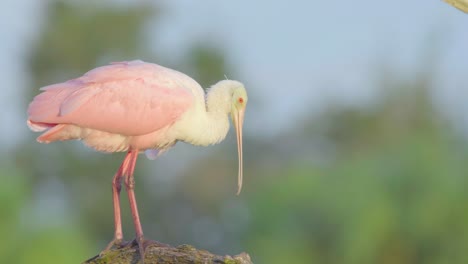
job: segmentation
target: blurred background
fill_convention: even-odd
[[[244,128],[244,191],[236,197],[237,154],[233,130],[222,144],[206,148],[180,144],[154,162],[140,156],[136,170],[136,194],[146,237],[173,245],[189,244],[220,254],[249,253],[255,263],[400,263],[467,263],[468,259],[468,78],[468,46],[467,15],[440,1],[293,1],[273,3],[269,1],[57,1],[24,0],[4,3],[0,11],[0,74],[2,85],[0,121],[5,125],[0,135],[0,263],[80,263],[103,249],[113,236],[111,181],[123,158],[123,154],[101,154],[86,148],[78,142],[39,144],[25,125],[27,105],[43,86],[76,77],[93,68],[114,61],[138,59],[161,64],[186,73],[207,87],[226,77],[243,81],[250,97]],[[128,241],[135,237],[126,195],[122,192],[124,235]]]

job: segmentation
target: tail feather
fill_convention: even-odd
[[[36,96],[33,100],[29,105],[28,110],[28,125],[31,122],[36,124],[39,123],[57,123],[52,120],[56,120],[60,113],[60,108],[62,103],[68,96],[79,88],[76,83],[70,82],[64,82],[66,83],[57,84],[45,87],[41,89],[43,92]],[[29,126],[33,130],[34,126]]]
[[[61,124],[59,117],[61,104],[65,101],[68,96],[80,88],[80,83],[73,81],[66,82],[47,86],[40,89],[42,92],[33,99],[28,108],[28,116],[27,125],[32,131],[39,132],[45,132],[37,138],[37,142],[46,143],[61,140],[75,139],[79,138],[79,132],[75,126],[67,124]]]
[[[43,143],[49,143],[58,140],[58,136],[60,135],[60,131],[64,129],[65,126],[63,125],[57,125],[51,128],[47,131],[39,136],[37,139],[38,142]]]
[[[37,141],[41,143],[48,143],[56,141],[60,141],[76,139],[80,139],[80,129],[72,125],[64,124],[57,124],[42,134],[37,138]]]
[[[28,128],[29,127],[32,131],[37,132],[41,132],[51,128],[55,126],[57,124],[42,123],[31,121],[29,118],[27,121]]]

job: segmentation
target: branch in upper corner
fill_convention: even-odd
[[[178,263],[179,264],[199,264],[211,263],[222,264],[252,264],[249,254],[242,253],[233,257],[229,256],[221,256],[215,255],[207,251],[197,249],[189,245],[184,245],[173,247],[161,244],[152,244],[147,247],[145,253],[145,263],[170,264]],[[137,244],[131,244],[128,246],[109,250],[86,261],[82,264],[133,264],[140,263],[140,256]]]
[[[466,13],[468,13],[468,0],[444,0],[445,2],[449,4]]]

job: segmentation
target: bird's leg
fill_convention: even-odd
[[[119,169],[115,175],[112,182],[113,199],[114,213],[114,218],[115,228],[114,239],[105,247],[104,251],[111,249],[114,245],[121,246],[123,243],[123,236],[121,220],[120,202],[120,198],[121,186],[122,177],[128,170],[129,161],[131,156],[129,151],[125,157]]]
[[[125,178],[125,184],[127,192],[130,205],[131,211],[136,233],[136,241],[139,247],[140,255],[143,263],[144,261],[144,250],[145,252],[143,232],[139,216],[138,211],[137,205],[134,192],[134,185],[135,185],[133,172],[135,168],[136,162],[138,155],[138,150],[131,150],[129,153],[131,156],[129,163],[128,173],[126,173]]]

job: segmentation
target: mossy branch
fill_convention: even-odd
[[[189,245],[184,245],[173,247],[161,244],[154,244],[147,247],[145,253],[145,264],[173,264],[177,263],[182,264],[207,264],[211,263],[222,264],[252,264],[249,254],[242,253],[233,257],[229,256],[221,256],[215,255],[207,251],[197,249]],[[127,246],[109,250],[86,261],[82,264],[132,264],[141,263],[137,244],[130,244]]]

